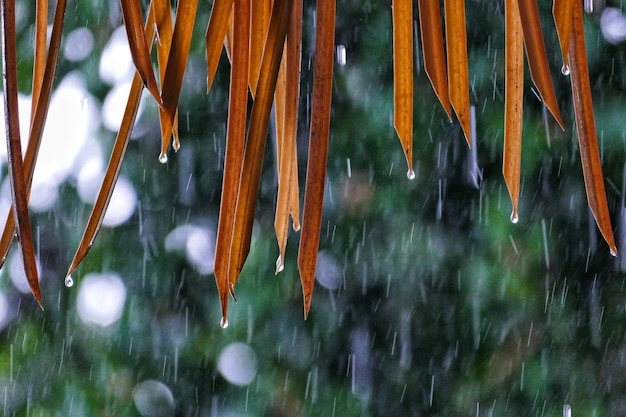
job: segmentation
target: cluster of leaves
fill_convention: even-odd
[[[215,264],[215,275],[223,313],[222,323],[225,327],[228,301],[248,255],[272,103],[276,105],[277,140],[279,181],[275,225],[280,252],[275,268],[282,271],[290,217],[296,230],[300,229],[296,142],[302,36],[302,2],[293,0],[259,1],[230,0],[214,3],[206,34],[209,90],[214,79],[223,43],[227,46],[232,67],[224,176]],[[179,148],[177,109],[196,17],[197,1],[180,2],[174,20],[168,0],[154,0],[147,9],[145,26],[140,2],[132,0],[120,1],[133,61],[137,69],[124,117],[102,187],[82,239],[67,275],[76,269],[93,244],[117,178],[136,115],[142,88],[146,88],[158,103],[162,136],[160,160],[166,162],[171,136],[174,150]],[[17,115],[17,81],[15,43],[15,2],[3,1],[4,64],[10,170],[14,209],[6,222],[1,249],[5,258],[15,229],[22,251],[26,273],[34,295],[41,302],[27,203],[29,190],[50,95],[66,5],[65,1],[58,1],[50,47],[46,55],[47,1],[38,2],[33,93],[32,136],[22,163]],[[328,144],[334,51],[335,1],[327,0],[317,3],[314,70],[307,177],[299,256],[305,316],[310,308],[320,234]],[[503,171],[513,204],[512,220],[517,220],[520,180],[523,92],[523,45],[526,49],[531,74],[540,97],[563,129],[563,123],[555,97],[536,2],[505,1],[506,32],[505,131]],[[571,77],[572,93],[589,205],[612,254],[617,252],[612,232],[599,157],[589,83],[581,3],[574,0],[554,1],[554,14],[565,70]],[[464,0],[444,0],[446,43],[444,51],[439,2],[418,2],[425,70],[449,119],[454,111],[468,141],[471,145],[469,86]],[[413,177],[413,17],[412,0],[397,0],[393,2],[394,124],[409,164],[409,177]],[[149,50],[157,38],[159,84],[154,73]],[[248,93],[254,98],[247,131]]]
[[[238,412],[245,415],[485,415],[506,414],[560,416],[566,403],[576,415],[618,414],[623,404],[624,292],[621,269],[596,250],[594,220],[586,212],[576,146],[551,121],[543,122],[540,110],[525,114],[524,190],[520,200],[521,213],[528,213],[527,220],[514,225],[508,220],[506,190],[500,180],[504,99],[500,95],[506,76],[502,59],[504,14],[499,1],[468,1],[468,53],[478,133],[472,140],[477,159],[466,149],[459,124],[446,124],[446,115],[431,93],[426,76],[413,79],[423,100],[414,115],[417,152],[413,157],[416,182],[404,181],[403,156],[392,144],[393,134],[389,121],[393,104],[390,26],[393,14],[387,3],[346,1],[337,17],[336,36],[349,52],[347,65],[336,67],[324,221],[320,242],[323,268],[334,263],[341,278],[336,289],[316,288],[316,304],[305,323],[301,319],[296,267],[286,262],[282,278],[272,281],[275,231],[271,228],[277,174],[266,168],[261,179],[255,239],[237,293],[240,308],[231,309],[231,324],[227,332],[214,329],[220,315],[213,284],[177,255],[163,252],[162,236],[175,226],[210,217],[220,204],[221,153],[225,140],[227,66],[218,67],[210,96],[189,87],[181,96],[180,111],[190,119],[178,156],[163,167],[154,157],[158,146],[150,133],[129,144],[123,167],[141,190],[142,211],[131,222],[114,229],[104,229],[80,269],[87,271],[116,269],[123,276],[129,295],[123,317],[108,329],[82,324],[76,311],[77,291],[68,291],[55,279],[66,271],[61,264],[73,254],[76,224],[85,220],[69,184],[60,207],[33,220],[42,234],[43,297],[58,303],[41,313],[25,298],[12,296],[15,319],[3,332],[0,366],[7,413],[18,415],[139,415],[131,403],[135,384],[150,377],[169,385],[176,400],[175,416]],[[612,213],[617,211],[623,169],[621,124],[624,85],[623,52],[599,39],[589,55],[594,99],[602,101],[596,116],[603,133],[603,162],[607,175]],[[221,348],[234,341],[249,343],[258,356],[259,371],[253,383],[243,388],[228,383],[215,368]],[[567,77],[559,77],[555,86],[566,126],[572,123]],[[312,5],[304,3],[303,63],[312,51]],[[197,196],[186,203],[175,198],[185,192],[177,182],[181,173],[193,172]],[[540,4],[548,51],[558,51],[548,11],[546,4]],[[69,19],[66,25],[92,25],[99,11]],[[192,44],[189,62],[204,65],[204,45]],[[303,64],[302,91],[311,91],[311,74]],[[82,67],[95,91],[106,90],[94,75]],[[484,179],[476,185],[471,177],[479,164]],[[285,257],[295,256],[298,246],[288,242]],[[559,69],[562,57],[552,54],[549,66]],[[585,22],[593,35],[598,33],[593,16]],[[528,90],[524,105],[534,107],[537,102]],[[100,31],[108,32],[122,21],[115,20]],[[199,23],[210,18],[198,10]],[[58,67],[59,78],[68,65]],[[279,161],[266,153],[266,161]]]

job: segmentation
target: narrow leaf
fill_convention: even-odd
[[[86,256],[91,248],[100,229],[116,184],[129,141],[138,110],[143,87],[143,82],[137,71],[132,81],[128,99],[122,120],[99,192],[91,212],[80,242],[71,263],[66,276],[70,277]],[[152,3],[147,16],[146,29],[146,36],[150,40],[149,48],[150,50],[155,36],[155,22],[154,3]]]
[[[467,143],[471,146],[472,140],[470,130],[470,110],[468,64],[466,31],[465,0],[444,0],[445,23],[447,54],[448,78],[449,93],[450,101],[464,133]]]
[[[449,119],[452,120],[447,78],[446,62],[442,31],[442,22],[440,6],[440,2],[431,0],[418,0],[419,12],[420,30],[424,61],[424,65],[425,71],[437,96]]]
[[[544,103],[562,129],[564,130],[564,125],[560,113],[552,82],[544,40],[536,0],[518,0],[519,11],[524,35],[524,42],[532,80],[537,88],[539,94]]]
[[[214,80],[222,50],[233,6],[233,0],[214,0],[211,13],[205,36],[206,42],[207,68],[207,91],[210,91],[212,84]]]
[[[162,86],[162,99],[165,117],[161,119],[162,132],[171,132],[173,125],[186,67],[196,14],[198,0],[179,1],[176,16],[176,20],[172,39],[172,43]],[[167,137],[163,137],[160,156],[159,157],[162,162],[167,160],[166,154],[170,138],[172,133],[168,133]]]
[[[520,174],[522,139],[522,121],[524,77],[523,34],[516,0],[505,0],[505,62],[506,67],[505,90],[505,106],[503,166],[503,174],[510,196],[513,208],[512,207],[511,221],[516,223],[518,218],[518,205],[520,186]]]
[[[222,326],[225,326],[228,303],[228,294],[232,291],[229,276],[230,255],[237,201],[237,194],[241,182],[245,142],[248,96],[248,81],[250,18],[250,0],[234,0],[234,22],[233,45],[228,113],[227,135],[222,189],[216,245],[215,251],[214,272],[223,314]]]
[[[15,0],[2,0],[0,11],[2,23],[2,44],[3,52],[2,56],[7,150],[10,185],[13,203],[12,210],[17,221],[16,231],[23,261],[25,274],[31,290],[42,309],[43,309],[33,242],[28,207],[28,192],[26,186],[21,147],[18,104],[17,64],[15,15]]]
[[[568,57],[571,33],[572,31],[572,25],[573,11],[575,7],[575,0],[554,0],[553,5],[553,15],[563,59],[563,66],[561,72],[566,76],[569,72],[569,68]]]
[[[612,255],[617,256],[617,249],[615,243],[609,214],[597,141],[586,52],[582,8],[579,4],[574,7],[572,31],[570,42],[569,56],[572,92],[581,159],[589,207],[604,238],[608,245]]]
[[[34,50],[34,60],[32,86],[31,117],[31,124],[33,118],[40,94],[42,84],[45,70],[47,41],[48,19],[48,0],[37,0],[36,9],[35,41]]]
[[[281,73],[279,73],[279,86],[282,73],[284,76],[284,86],[282,126],[278,154],[278,189],[275,219],[274,223],[279,249],[279,255],[276,265],[276,274],[283,269],[288,231],[289,220],[290,214],[293,219],[295,229],[299,228],[299,205],[297,167],[297,155],[296,144],[300,70],[301,65],[302,1],[296,0],[292,10],[292,15],[285,45],[285,52],[281,65]],[[278,108],[278,100],[275,108]]]
[[[140,0],[120,0],[121,7],[130,50],[133,62],[146,87],[160,106],[162,103],[152,65],[146,35],[143,24],[143,18],[141,8]]]
[[[308,317],[314,285],[317,258],[320,236],[329,138],[332,90],[334,41],[335,41],[335,15],[336,5],[335,0],[318,0],[315,39],[314,77],[312,95],[309,147],[302,228],[298,258],[298,264],[303,288],[304,308],[304,317]]]
[[[247,136],[242,177],[237,199],[237,208],[233,233],[233,239],[230,256],[230,266],[229,273],[231,286],[235,285],[250,249],[252,229],[257,198],[258,194],[265,147],[267,137],[272,100],[276,86],[280,63],[293,0],[276,0],[273,5],[268,32],[259,74],[256,95],[251,112],[249,129]]]
[[[393,14],[393,59],[394,81],[394,126],[401,143],[407,162],[409,179],[414,177],[412,165],[413,135],[413,79],[414,75],[413,60],[413,19],[412,0],[393,0],[392,4]]]
[[[67,0],[58,0],[56,6],[55,13],[51,36],[49,49],[39,96],[36,109],[31,124],[29,139],[24,158],[25,181],[28,192],[30,192],[36,161],[40,145],[51,96],[52,92],[52,85],[54,80],[63,27],[63,20],[66,8]],[[4,263],[14,237],[15,225],[15,220],[13,216],[13,211],[9,211],[2,234],[0,241],[0,266]]]
[[[152,9],[154,13],[157,30],[158,39],[157,46],[157,58],[161,85],[163,85],[166,69],[171,47],[173,33],[172,14],[169,0],[153,0],[153,5]],[[166,143],[171,134],[173,140],[173,149],[177,151],[180,145],[180,141],[178,131],[178,111],[176,110],[173,121],[173,125],[171,131],[161,131],[162,143]],[[159,114],[162,130],[164,126],[163,119],[166,117],[164,108],[159,107]]]
[[[251,19],[250,52],[249,82],[250,88],[253,97],[255,96],[261,61],[270,18],[271,8],[271,0],[252,0]]]

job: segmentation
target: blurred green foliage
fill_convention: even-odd
[[[338,4],[336,41],[347,49],[347,65],[336,67],[323,235],[320,248],[342,276],[336,290],[317,285],[308,321],[302,319],[301,291],[296,266],[297,234],[291,233],[285,271],[274,277],[277,247],[272,234],[276,184],[274,152],[267,152],[252,250],[237,289],[238,303],[231,305],[228,329],[218,327],[220,312],[213,276],[197,272],[181,254],[165,251],[165,236],[178,225],[195,224],[217,227],[229,76],[225,55],[211,94],[205,95],[204,34],[211,4],[201,1],[190,62],[180,105],[182,149],[165,165],[158,163],[158,128],[154,104],[146,104],[122,170],[135,186],[140,200],[136,215],[122,226],[103,230],[70,289],[63,287],[63,275],[91,209],[79,201],[74,183],[66,183],[52,211],[36,215],[45,310],[41,312],[32,298],[16,292],[3,268],[1,286],[12,309],[0,339],[0,392],[5,416],[123,416],[156,415],[197,416],[373,416],[562,415],[566,404],[576,416],[623,415],[626,406],[624,258],[611,258],[594,225],[586,205],[567,77],[560,75],[561,59],[547,1],[540,3],[547,46],[567,131],[562,133],[538,103],[527,76],[520,222],[511,224],[508,196],[501,174],[504,75],[503,2],[467,0],[471,98],[477,114],[477,159],[474,163],[457,124],[447,122],[420,64],[416,76],[415,144],[415,181],[407,180],[404,158],[392,127],[391,18],[389,2],[342,1]],[[604,43],[596,14],[585,16],[597,124],[611,214],[623,240],[625,67],[623,46]],[[94,34],[94,52],[81,62],[60,61],[58,79],[75,70],[85,77],[90,93],[102,101],[110,88],[98,78],[99,56],[113,29],[122,23],[116,1],[71,2],[66,18],[66,32],[85,26]],[[122,277],[127,291],[122,319],[105,328],[83,323],[77,313],[78,290],[84,274],[113,270]],[[229,384],[217,369],[220,351],[232,342],[246,342],[256,354],[257,374],[248,386]],[[301,118],[299,144],[301,180],[305,175],[308,114],[306,92],[310,91],[314,1],[305,1]],[[22,91],[28,93],[32,61],[33,5],[20,2],[20,72]],[[157,411],[142,414],[136,397],[141,381],[157,380],[169,388],[174,400],[173,412],[156,397]],[[115,135],[101,128],[98,136],[109,150]],[[193,192],[184,192],[180,175],[193,175]],[[471,173],[480,173],[477,188]]]

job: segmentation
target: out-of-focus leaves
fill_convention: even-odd
[[[304,304],[304,316],[307,317],[310,308],[314,284],[320,235],[324,194],[330,125],[335,33],[334,35],[336,0],[317,0],[317,14],[314,74],[311,109],[311,118],[306,181],[301,236],[298,257],[298,264],[302,285]]]
[[[3,0],[0,8],[3,52],[2,57],[7,149],[10,185],[12,198],[12,209],[14,216],[17,220],[16,225],[17,236],[21,251],[25,274],[32,292],[40,306],[43,309],[36,261],[29,214],[28,209],[28,192],[25,179],[25,173],[22,157],[20,134],[18,100],[16,39],[15,0]]]
[[[519,10],[524,37],[524,42],[531,75],[533,81],[544,104],[551,113],[561,128],[564,129],[564,125],[559,110],[550,73],[543,35],[536,0],[518,0]]]
[[[452,121],[446,65],[446,59],[443,40],[442,29],[441,9],[439,1],[425,0],[418,0],[419,10],[420,32],[424,59],[424,68],[434,90],[436,95],[450,120]]]
[[[393,14],[393,57],[394,79],[394,126],[401,143],[407,161],[409,178],[414,178],[412,161],[413,141],[413,97],[414,93],[413,41],[413,17],[412,0],[394,0],[392,4]]]
[[[237,206],[237,196],[241,182],[245,142],[248,96],[248,81],[250,18],[250,0],[235,0],[233,16],[234,29],[233,38],[233,54],[231,58],[231,75],[227,133],[222,192],[216,244],[216,253],[214,265],[214,273],[223,313],[222,327],[226,325],[226,316],[228,304],[228,294],[232,291],[229,273],[230,257],[233,234],[233,228]]]
[[[445,25],[447,54],[448,78],[449,93],[450,101],[464,133],[467,143],[471,146],[472,140],[470,130],[470,111],[468,66],[465,4],[465,0],[444,0]]]
[[[252,107],[249,128],[246,140],[246,145],[241,182],[237,198],[237,207],[233,232],[233,239],[230,253],[229,280],[231,287],[235,285],[249,252],[254,219],[255,207],[259,189],[264,150],[269,126],[269,115],[279,72],[281,56],[283,51],[293,0],[276,0],[273,5],[266,42],[260,69],[255,100]],[[225,294],[220,294],[221,299]],[[223,310],[224,316],[227,311]]]
[[[518,205],[520,186],[520,176],[522,137],[524,70],[523,53],[523,34],[516,0],[505,0],[505,58],[506,62],[505,97],[505,105],[503,165],[503,173],[513,206],[511,220],[517,223],[518,215]]]
[[[153,70],[147,39],[143,24],[143,20],[140,1],[138,0],[120,0],[121,8],[130,49],[133,62],[146,87],[160,106],[162,102],[161,97]]]
[[[221,53],[233,7],[233,0],[215,0],[213,4],[211,13],[205,36],[206,42],[207,76],[207,91],[210,91],[212,85],[214,80]]]
[[[163,81],[161,94],[164,111],[163,117],[161,121],[162,137],[161,152],[159,157],[161,161],[166,161],[166,154],[169,143],[174,122],[177,111],[178,103],[188,57],[195,20],[197,5],[197,0],[188,0],[190,1],[179,2],[176,14],[176,20],[172,37],[172,42]]]
[[[569,56],[572,92],[581,159],[589,207],[603,236],[609,247],[611,254],[617,255],[617,250],[614,239],[604,185],[601,162],[597,142],[590,83],[588,69],[582,12],[582,8],[579,4],[574,7],[572,26],[572,32],[570,40]]]

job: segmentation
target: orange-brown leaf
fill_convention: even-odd
[[[51,96],[61,39],[66,5],[66,0],[62,0],[57,2],[50,41],[49,52],[47,58],[36,109],[31,124],[29,139],[24,158],[24,166],[26,187],[30,191],[35,166]],[[9,211],[0,240],[0,266],[4,263],[14,237],[15,221],[12,211]]]
[[[143,82],[137,71],[134,76],[122,120],[113,148],[102,183],[83,234],[66,275],[68,278],[81,263],[91,248],[100,229],[114,189],[128,145],[138,109],[143,88]],[[146,35],[149,40],[149,49],[151,49],[155,34],[155,22],[154,3],[152,3],[148,13],[146,25]]]
[[[36,11],[35,39],[34,50],[34,60],[32,86],[31,117],[31,124],[33,119],[41,89],[45,69],[47,41],[48,19],[48,0],[37,0]]]
[[[442,30],[442,23],[440,5],[440,1],[426,0],[418,0],[419,12],[420,30],[424,61],[424,68],[436,95],[450,120],[452,119],[450,104],[445,55]]]
[[[394,80],[394,126],[406,157],[410,179],[414,176],[412,166],[413,134],[413,79],[414,75],[413,60],[413,19],[412,0],[393,0],[392,5],[393,13],[393,58]]]
[[[569,73],[569,68],[568,57],[571,33],[572,31],[572,25],[573,11],[575,7],[575,0],[554,0],[553,5],[553,15],[563,59],[562,73],[566,74]]]
[[[162,102],[159,92],[151,61],[147,39],[143,24],[143,18],[141,8],[140,0],[120,0],[121,8],[128,39],[132,60],[146,87],[160,106]]]
[[[270,19],[269,27],[260,69],[256,95],[251,112],[249,129],[247,135],[242,178],[237,199],[237,207],[233,235],[233,240],[230,258],[230,284],[235,285],[250,249],[251,238],[256,202],[259,189],[263,157],[269,124],[269,119],[273,96],[276,87],[282,52],[292,7],[293,0],[275,0]]]
[[[520,174],[522,139],[522,118],[524,77],[523,34],[516,0],[505,0],[505,59],[506,63],[505,94],[505,106],[503,166],[503,173],[513,206],[511,220],[517,223],[518,213],[518,205],[520,186]]]
[[[581,4],[574,6],[572,30],[569,53],[571,83],[576,123],[585,184],[589,206],[599,228],[613,255],[617,254],[608,208],[597,141],[586,52],[582,11]]]
[[[298,265],[302,284],[304,304],[304,317],[308,316],[313,292],[321,228],[323,202],[330,127],[330,118],[332,91],[333,65],[334,64],[335,16],[336,5],[335,0],[317,0],[317,18],[315,36],[315,48],[314,75],[312,95],[309,147],[302,227],[298,258]]]
[[[161,85],[163,85],[167,63],[171,47],[173,32],[172,14],[169,0],[153,0],[151,11],[152,10],[154,14],[154,21],[156,22],[158,39],[157,46],[157,60]],[[180,145],[180,141],[178,131],[178,111],[176,110],[173,121],[173,125],[171,131],[167,132],[163,130],[161,132],[161,142],[165,144],[170,136],[173,138],[173,149],[177,151]],[[161,122],[165,116],[165,112],[163,108],[159,107],[159,115]],[[161,126],[163,129],[163,122]]]
[[[276,95],[278,96],[279,86],[283,83],[282,107],[283,111],[281,126],[281,135],[276,137],[280,140],[278,147],[278,191],[275,218],[275,228],[279,249],[279,255],[276,265],[276,274],[283,269],[290,214],[294,222],[294,228],[299,228],[299,205],[297,167],[297,156],[296,143],[301,53],[302,15],[302,0],[297,0],[293,6],[292,15],[288,31]],[[275,109],[278,109],[279,98],[277,96]],[[284,82],[280,80],[284,73]]]
[[[249,85],[253,97],[255,96],[264,44],[266,38],[272,5],[270,0],[252,0],[251,19],[250,50]]]
[[[211,13],[205,36],[206,42],[207,70],[207,92],[211,89],[212,84],[214,80],[222,50],[233,6],[233,0],[214,0]]]
[[[162,132],[166,132],[167,136],[162,137],[161,152],[159,157],[161,161],[165,161],[177,109],[188,57],[195,20],[198,0],[179,1],[176,16],[176,20],[172,38],[172,42],[162,85],[162,98],[164,113],[161,123]]]
[[[518,0],[519,11],[524,35],[524,42],[532,80],[537,88],[539,94],[545,105],[563,130],[564,126],[559,110],[550,73],[550,71],[536,0]]]
[[[237,200],[237,195],[241,182],[245,141],[248,98],[248,78],[249,50],[248,46],[250,29],[250,0],[234,0],[234,16],[233,50],[231,70],[230,89],[226,146],[222,189],[214,265],[214,273],[223,313],[222,325],[226,325],[226,318],[228,303],[228,295],[232,290],[229,274],[230,257]]]
[[[15,4],[14,0],[2,0],[1,9],[2,38],[3,48],[2,61],[4,72],[3,82],[5,109],[5,121],[7,128],[7,148],[9,175],[12,198],[12,210],[16,219],[16,229],[21,251],[25,274],[31,290],[43,310],[43,306],[41,296],[28,207],[28,191],[26,186],[21,147],[18,102],[17,65],[16,41]]]
[[[471,146],[472,140],[470,130],[470,110],[468,64],[465,7],[465,0],[444,0],[445,24],[446,39],[449,95],[452,106],[456,114],[465,136],[467,143]]]

